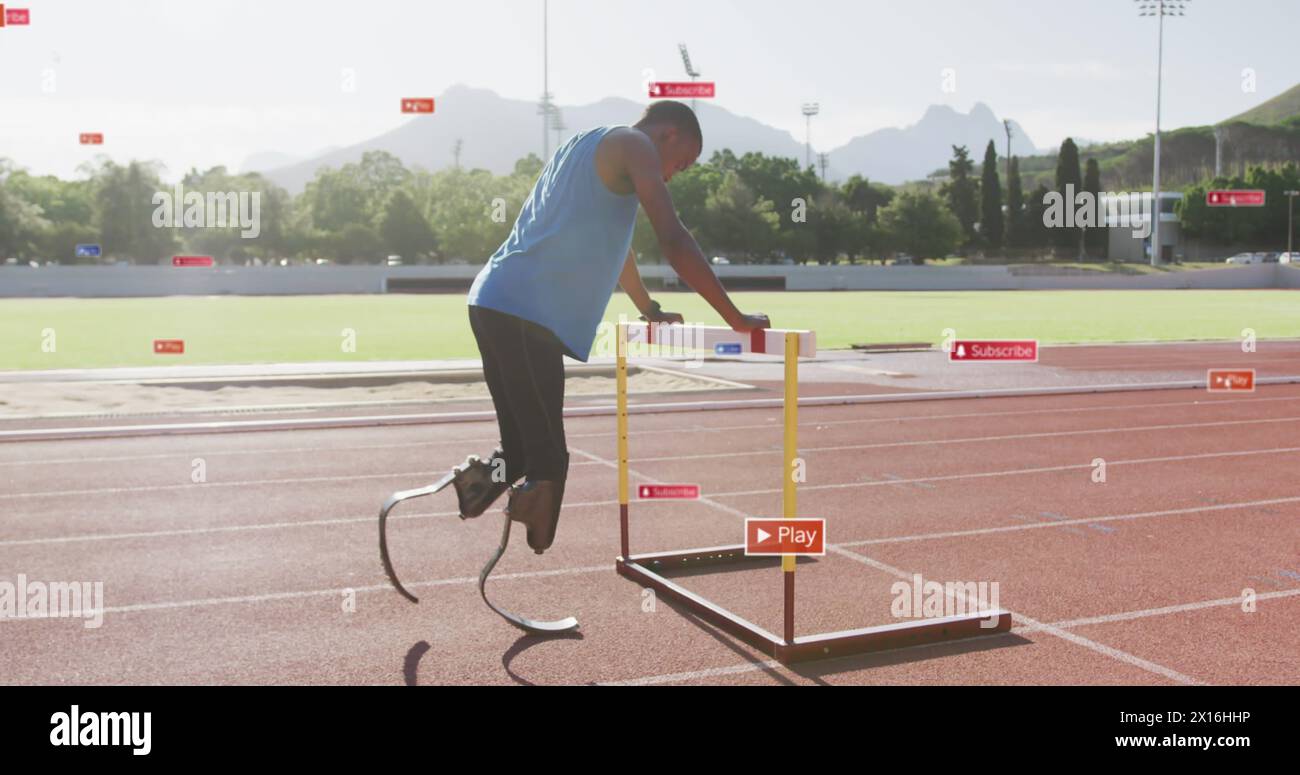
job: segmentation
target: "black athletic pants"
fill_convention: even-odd
[[[564,432],[562,411],[565,385],[562,356],[568,351],[550,330],[533,322],[488,308],[469,305],[469,320],[482,359],[484,374],[496,411],[508,482],[514,483],[519,479],[565,481],[569,458]]]

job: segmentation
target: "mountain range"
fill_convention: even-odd
[[[504,98],[487,89],[455,85],[435,99],[435,114],[415,116],[395,129],[365,141],[302,158],[273,151],[253,155],[241,166],[244,171],[258,171],[292,193],[300,192],[322,166],[335,168],[359,160],[365,151],[384,150],[398,157],[405,165],[437,170],[455,164],[454,145],[461,141],[461,166],[486,169],[496,174],[508,174],[519,159],[541,150],[541,121],[534,102]],[[922,178],[947,164],[954,145],[968,145],[977,164],[990,138],[1003,154],[1006,141],[1004,126],[989,107],[979,102],[966,114],[947,106],[930,106],[918,122],[908,127],[879,129],[828,151],[827,178],[840,181],[857,173],[873,181],[895,184]],[[704,134],[703,161],[711,157],[713,151],[728,148],[738,155],[753,152],[804,160],[807,148],[790,133],[700,99],[695,106]],[[633,123],[645,107],[631,100],[610,97],[582,106],[558,106],[567,129],[561,133],[562,139],[590,126]],[[1039,153],[1022,128],[1012,121],[1012,152],[1021,156]],[[556,148],[556,132],[550,131],[549,148]]]

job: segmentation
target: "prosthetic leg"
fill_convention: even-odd
[[[381,559],[388,579],[402,596],[414,603],[418,603],[418,598],[405,589],[394,570],[387,547],[386,530],[387,517],[394,507],[405,501],[437,493],[451,484],[455,485],[462,519],[480,516],[508,488],[511,492],[510,504],[507,508],[500,545],[479,574],[479,592],[487,606],[515,627],[534,634],[554,634],[572,631],[578,628],[578,621],[571,616],[555,621],[534,621],[506,611],[493,604],[486,595],[486,580],[508,546],[511,522],[516,519],[527,524],[529,545],[539,554],[549,547],[554,537],[563,490],[563,482],[527,482],[520,488],[509,487],[509,483],[492,479],[493,464],[476,456],[472,456],[436,483],[423,488],[396,492],[385,501],[379,515],[379,539]],[[518,491],[528,490],[529,495],[518,500],[517,516],[512,516]],[[499,451],[488,460],[500,459]],[[540,488],[528,486],[539,484],[552,486]]]

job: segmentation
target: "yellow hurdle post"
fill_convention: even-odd
[[[627,323],[621,322],[617,324],[616,345],[617,360],[616,375],[618,480],[620,519],[621,556],[627,559],[630,555],[629,545],[628,506],[629,499],[627,381]]]
[[[784,404],[784,426],[783,519],[794,519],[797,515],[796,484],[794,478],[794,467],[797,454],[797,420],[799,335],[795,332],[786,332],[785,337]],[[794,643],[794,574],[797,558],[793,555],[783,555],[782,562],[784,581],[784,634],[786,643]]]

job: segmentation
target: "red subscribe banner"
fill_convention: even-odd
[[[210,256],[174,256],[172,260],[173,266],[178,267],[210,267],[214,265],[214,259]]]
[[[1226,206],[1234,207],[1239,206],[1248,206],[1259,207],[1265,205],[1266,192],[1262,190],[1212,190],[1206,192],[1206,204],[1211,207]]]
[[[745,524],[745,555],[750,556],[781,555],[812,556],[823,556],[825,552],[825,519],[747,518]]]
[[[1212,392],[1254,392],[1255,386],[1255,369],[1210,369],[1207,373],[1207,391]]]
[[[711,82],[650,82],[649,87],[649,97],[654,98],[711,98],[715,96],[715,84]]]
[[[700,495],[700,485],[688,484],[669,485],[665,484],[653,484],[651,485],[638,485],[638,497],[642,499],[698,499]]]
[[[949,351],[949,360],[955,362],[979,361],[988,362],[1036,362],[1038,358],[1038,340],[959,340],[953,342]]]
[[[102,145],[104,141],[104,137],[102,133],[80,133],[79,138],[80,144],[87,145]]]

